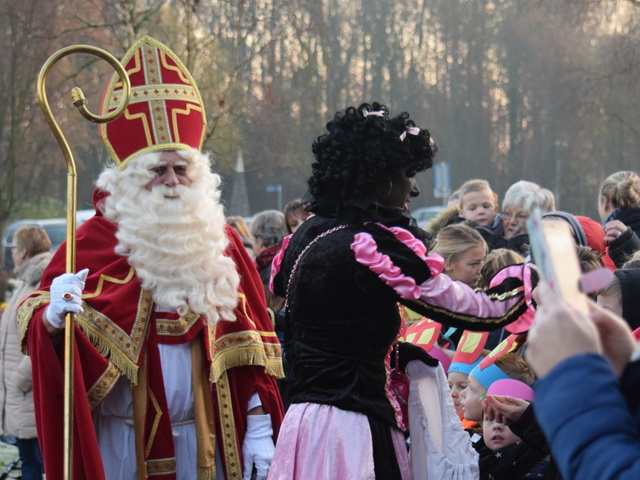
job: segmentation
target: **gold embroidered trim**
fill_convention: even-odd
[[[215,383],[226,370],[234,367],[250,365],[263,366],[266,374],[279,378],[284,378],[284,373],[281,358],[281,348],[279,344],[263,343],[259,333],[254,331],[244,331],[226,335],[216,339],[213,347],[210,376],[210,381]],[[209,339],[213,338],[210,332]]]
[[[174,456],[169,458],[159,459],[152,459],[146,461],[147,467],[147,472],[148,476],[155,476],[172,474],[176,474],[176,465]]]
[[[114,365],[110,363],[107,368],[87,393],[88,402],[91,410],[97,407],[99,404],[111,390],[121,375],[120,370]]]
[[[214,464],[213,466],[204,468],[199,467],[197,473],[197,480],[215,480],[216,478],[216,468]]]
[[[116,284],[125,284],[129,282],[133,279],[135,275],[135,271],[132,266],[124,279],[120,279],[107,275],[101,274],[96,289],[93,293],[83,293],[82,296],[83,299],[92,298],[96,297],[101,294],[104,287],[104,283],[108,282]]]
[[[516,296],[524,291],[524,287],[520,286],[510,291],[499,294],[495,293],[486,295],[490,298],[490,299],[499,301],[503,301]]]
[[[182,100],[192,102],[198,102],[198,96],[193,86],[176,84],[162,84],[157,86],[149,85],[136,86],[131,88],[131,99],[130,104],[155,101],[176,100]],[[108,106],[108,110],[114,110],[120,105],[120,97],[121,91],[115,93],[110,98]],[[197,111],[202,109],[196,106]]]
[[[42,291],[36,291],[41,294],[35,297],[31,297],[25,300],[18,310],[17,315],[17,320],[19,328],[19,336],[22,353],[28,356],[28,347],[24,340],[34,311],[43,304],[50,302],[50,297],[48,292]]]
[[[180,336],[185,334],[199,319],[201,316],[191,311],[178,319],[156,318],[157,334],[165,336]]]
[[[226,372],[222,372],[215,386],[219,411],[220,426],[222,434],[220,442],[224,442],[223,451],[223,460],[225,463],[227,479],[242,479],[242,473],[240,464],[241,460],[237,442],[237,434],[235,426],[234,414],[231,402],[232,396]]]
[[[166,100],[184,100],[190,102],[198,102],[198,96],[194,87],[190,85],[170,84],[164,83],[158,86],[148,85],[142,85],[135,87],[131,87],[131,98],[130,105],[137,103],[158,101],[162,102]],[[120,96],[118,94],[123,92],[118,92],[111,97],[109,104],[109,110],[115,110],[120,104]],[[199,112],[203,111],[200,107],[194,106]],[[153,108],[148,109],[153,113]]]
[[[173,128],[171,133],[172,133],[175,142],[181,142],[179,131],[178,124],[179,126],[178,116],[179,114],[184,115],[189,115],[191,111],[196,111],[202,114],[203,112],[199,106],[191,104],[187,104],[185,109],[181,109],[175,108],[171,111]]]
[[[153,392],[149,390],[148,394],[150,402],[156,412],[147,445],[147,449],[145,453],[145,457],[148,457],[152,448],[159,425],[161,417],[163,414],[162,410]]]
[[[131,335],[125,332],[111,320],[84,302],[83,303],[84,313],[76,315],[77,324],[102,356],[109,359],[131,382],[135,386],[137,382],[138,365],[142,349],[148,332],[152,301],[150,292],[142,291],[138,303],[138,307]]]
[[[167,56],[166,52],[160,49],[160,60],[162,63],[162,65],[165,69],[176,72],[182,81],[187,84],[196,85],[190,75],[188,76],[185,75],[185,71],[188,72],[184,66],[182,66],[182,69],[176,66],[169,65],[167,61]],[[200,99],[199,104],[202,104],[202,101]],[[193,90],[197,93],[195,89]]]
[[[247,299],[245,294],[241,292],[238,292],[239,302],[238,308],[241,308],[244,315],[249,321],[256,330],[257,330],[256,324],[255,323],[252,319],[247,309]]]

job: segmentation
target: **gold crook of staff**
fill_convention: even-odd
[[[123,85],[123,100],[118,109],[111,113],[102,116],[92,114],[86,107],[86,101],[82,90],[78,87],[74,87],[72,91],[73,102],[83,116],[94,123],[108,123],[119,117],[125,110],[129,102],[131,87],[129,79],[125,69],[119,61],[109,53],[102,49],[86,45],[73,45],[62,49],[53,54],[45,63],[41,69],[37,83],[37,92],[40,105],[44,115],[65,157],[67,169],[66,238],[66,273],[75,273],[76,241],[76,213],[77,179],[76,167],[70,147],[53,115],[46,96],[46,78],[50,70],[57,61],[66,56],[76,53],[85,53],[97,56],[107,61],[117,72]],[[72,478],[73,447],[73,362],[74,314],[68,313],[65,318],[64,377],[64,456],[63,467],[64,479],[68,480]]]

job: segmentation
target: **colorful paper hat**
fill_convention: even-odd
[[[429,355],[439,361],[446,375],[448,373],[451,362],[451,358],[447,354],[447,353],[437,346],[433,346],[428,352]]]
[[[467,375],[481,362],[481,358],[479,358],[471,364],[462,362],[455,362],[455,356],[448,368],[448,373],[455,372],[461,373]]]
[[[510,377],[505,373],[496,365],[494,363],[487,366],[483,368],[482,362],[474,368],[470,373],[486,390],[496,381],[502,379],[509,379]]]
[[[422,347],[425,351],[429,352],[435,344],[439,336],[442,326],[441,324],[425,317],[407,328],[404,337],[406,341],[418,346]]]
[[[495,380],[488,388],[486,395],[489,396],[500,396],[504,395],[524,400],[531,402],[534,401],[534,392],[532,388],[523,382],[511,378]]]
[[[475,363],[480,358],[489,335],[489,332],[477,332],[465,330],[460,339],[452,360],[453,363],[461,363],[470,365]]]
[[[131,98],[125,113],[111,123],[100,124],[100,137],[120,170],[124,169],[134,159],[142,154],[159,151],[201,149],[206,129],[206,119],[202,99],[195,82],[186,68],[177,56],[167,47],[151,37],[143,37],[125,55],[121,62],[124,66],[131,81]],[[116,73],[104,94],[101,107],[101,115],[116,110],[122,100],[122,84]]]

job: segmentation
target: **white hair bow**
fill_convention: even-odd
[[[385,113],[385,112],[381,110],[377,111],[369,111],[365,109],[363,109],[362,112],[363,117],[374,116],[383,117]]]
[[[403,141],[406,137],[407,133],[408,133],[415,136],[415,135],[419,135],[420,131],[420,127],[407,127],[407,128],[399,137],[400,141]]]

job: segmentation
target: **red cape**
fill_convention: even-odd
[[[206,326],[196,314],[187,314],[183,318],[155,313],[150,295],[142,290],[138,279],[125,258],[114,254],[116,225],[98,215],[83,224],[78,230],[76,242],[76,269],[90,268],[83,295],[84,314],[76,315],[74,359],[74,443],[73,467],[74,479],[92,479],[104,478],[98,445],[90,412],[104,399],[120,376],[126,375],[134,384],[145,354],[148,359],[148,390],[153,391],[164,410],[166,406],[161,378],[153,369],[157,367],[157,343],[183,343],[201,334],[209,377],[214,382],[212,392],[218,441],[226,461],[227,478],[242,477],[241,445],[244,440],[247,402],[253,393],[258,392],[266,411],[271,415],[275,441],[284,413],[276,382],[276,377],[282,377],[281,350],[266,309],[263,287],[254,265],[234,230],[226,226],[230,245],[226,254],[233,258],[241,275],[240,299],[235,322],[220,321],[215,327]],[[64,375],[62,345],[54,345],[42,322],[42,315],[49,301],[49,285],[65,268],[65,249],[63,244],[45,272],[40,289],[22,303],[19,316],[23,340],[32,358],[34,393],[39,442],[42,448],[47,475],[51,478],[62,478],[63,447],[63,395]],[[160,415],[158,431],[147,428],[146,440],[151,443],[149,459],[169,458],[174,454],[168,415]],[[158,479],[173,479],[176,474],[158,472]],[[147,421],[154,420],[148,412]]]

